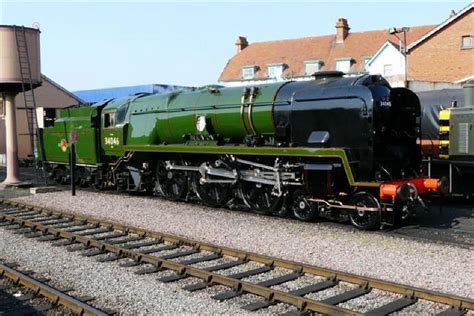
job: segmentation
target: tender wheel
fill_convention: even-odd
[[[61,184],[61,178],[62,178],[60,174],[56,171],[55,171],[51,178],[52,178],[52,180],[58,184]]]
[[[232,189],[230,183],[206,183],[201,180],[201,173],[196,173],[192,179],[192,183],[193,189],[200,201],[206,205],[212,207],[220,207],[225,205],[229,200],[231,196]]]
[[[93,189],[94,189],[98,191],[102,191],[106,189],[106,185],[105,185],[104,181],[97,181],[92,184]]]
[[[281,207],[284,197],[283,195],[279,196],[273,193],[273,186],[259,183],[248,182],[246,181],[241,181],[238,190],[239,194],[247,207],[253,212],[259,214],[269,214],[274,213]]]
[[[298,190],[293,193],[292,197],[291,210],[294,217],[300,220],[305,221],[310,221],[316,218],[317,210],[315,206],[310,204],[305,197],[303,191]]]
[[[83,178],[80,178],[79,186],[83,188],[87,187],[88,185],[88,183],[87,178],[81,177]]]
[[[60,178],[59,183],[63,185],[67,185],[70,184],[70,179],[68,175],[62,175]]]
[[[68,178],[67,169],[59,167],[57,168],[55,168],[52,172],[52,177],[55,182],[60,185],[63,185],[68,184]]]
[[[188,179],[188,175],[186,171],[178,170],[171,170],[166,166],[169,166],[169,162],[159,161],[156,170],[156,177],[154,190],[155,194],[163,196],[166,200],[176,201],[184,198],[187,191],[188,185],[187,186]]]
[[[374,230],[380,228],[380,213],[377,211],[371,211],[357,210],[355,211],[351,211],[349,215],[352,224],[359,229],[364,230]],[[353,195],[348,204],[362,207],[377,208],[380,210],[380,205],[377,199],[372,195],[368,193],[364,192],[360,192]]]

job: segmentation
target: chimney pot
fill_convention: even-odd
[[[349,32],[350,29],[348,24],[347,19],[341,17],[341,18],[338,19],[336,25],[336,42],[339,43],[343,43],[346,37],[348,36]]]
[[[237,49],[237,53],[239,53],[243,50],[249,45],[246,37],[242,36],[238,36],[237,40],[235,44]]]

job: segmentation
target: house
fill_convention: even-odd
[[[350,74],[355,74],[368,72],[368,62],[381,48],[388,41],[396,47],[401,47],[400,40],[394,35],[389,34],[388,30],[381,30],[362,32],[351,32],[347,19],[339,18],[336,24],[336,33],[329,35],[253,43],[249,44],[245,37],[239,37],[236,43],[237,49],[237,54],[231,58],[225,67],[219,79],[220,84],[230,86],[289,80],[309,80],[314,72],[329,70],[338,70]],[[433,24],[426,26],[412,27],[407,33],[407,42],[412,43],[433,28]]]
[[[440,89],[444,88],[457,87],[474,78],[474,3],[472,3],[456,13],[453,11],[449,18],[412,43],[407,47],[408,53],[408,77],[411,83],[410,87],[418,91],[423,90]]]
[[[387,40],[370,59],[366,62],[366,71],[372,74],[381,74],[390,82],[392,86],[405,86],[405,72],[406,60],[404,55],[402,52],[402,47]]]
[[[316,71],[339,70],[351,75],[362,73],[381,74],[394,86],[406,86],[406,78],[412,86],[426,89],[426,85],[417,85],[411,81],[444,82],[438,87],[459,86],[458,81],[473,75],[472,64],[472,49],[466,48],[472,41],[473,17],[471,4],[439,25],[429,25],[404,28],[405,34],[398,34],[387,29],[362,32],[351,32],[347,19],[339,18],[335,26],[336,30],[334,34],[329,35],[251,43],[244,36],[239,36],[236,43],[237,53],[230,59],[220,75],[219,83],[228,86],[233,86],[290,80],[309,80]],[[434,59],[423,57],[437,54],[440,42],[451,36],[453,43],[449,44],[450,49]],[[432,60],[438,60],[443,67],[434,64]],[[449,54],[455,54],[455,59],[449,60]],[[461,38],[465,48],[460,49]]]

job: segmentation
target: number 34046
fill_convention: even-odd
[[[117,137],[105,137],[104,139],[105,145],[119,145],[119,138]]]

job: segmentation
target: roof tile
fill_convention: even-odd
[[[241,68],[246,65],[254,65],[259,66],[254,77],[258,79],[267,77],[267,64],[285,63],[287,66],[283,73],[284,76],[291,77],[301,76],[305,74],[305,68],[304,61],[309,60],[322,60],[324,63],[323,70],[331,70],[335,69],[336,58],[352,58],[354,62],[351,69],[352,72],[362,72],[364,68],[364,57],[369,57],[376,53],[379,48],[388,40],[399,46],[399,39],[393,35],[388,34],[387,30],[372,31],[351,33],[345,38],[344,43],[336,44],[336,35],[330,35],[271,41],[253,43],[230,59],[220,76],[219,81],[228,81],[241,80]],[[415,41],[435,27],[435,25],[411,27],[407,35],[407,45]]]

